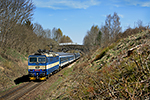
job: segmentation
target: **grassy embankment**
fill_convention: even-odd
[[[22,77],[22,76],[27,74],[27,58],[23,55],[14,50],[10,49],[6,49],[8,50],[4,53],[5,52],[1,49],[0,48],[1,53],[0,54],[0,92],[5,91],[5,90],[10,88],[16,85],[15,82],[16,79],[20,77]]]

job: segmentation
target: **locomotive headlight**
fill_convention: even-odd
[[[42,69],[42,71],[47,71],[44,69]]]

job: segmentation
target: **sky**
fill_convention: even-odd
[[[64,36],[65,35],[66,35],[70,37],[74,43],[82,44],[84,38],[87,33],[87,32],[93,25],[97,25],[100,27],[105,24],[105,22],[107,15],[111,14],[113,17],[114,12],[116,12],[120,18],[121,25],[122,29],[122,32],[129,27],[133,28],[138,24],[136,24],[140,19],[143,23],[143,27],[144,26],[150,25],[150,0],[32,0],[33,4],[37,7],[34,11],[33,19],[33,23],[39,23],[44,29],[48,29],[52,30],[54,27],[58,29],[59,27],[62,31]]]

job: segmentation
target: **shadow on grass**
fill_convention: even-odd
[[[24,82],[29,82],[29,76],[27,75],[23,75],[23,76],[16,79],[14,81],[16,85]]]
[[[27,75],[23,75],[23,76],[16,79],[14,81],[16,85],[24,82],[31,82],[31,80],[29,80],[29,76]],[[40,80],[36,79],[37,80],[32,80],[32,82],[42,82],[44,80]]]

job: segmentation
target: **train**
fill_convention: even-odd
[[[80,53],[69,53],[59,52],[55,52],[48,50],[40,50],[39,48],[38,52],[28,56],[28,74],[30,82],[32,80],[44,80],[48,79],[49,76],[53,73],[60,70],[61,69],[68,64],[69,64],[80,58]]]

